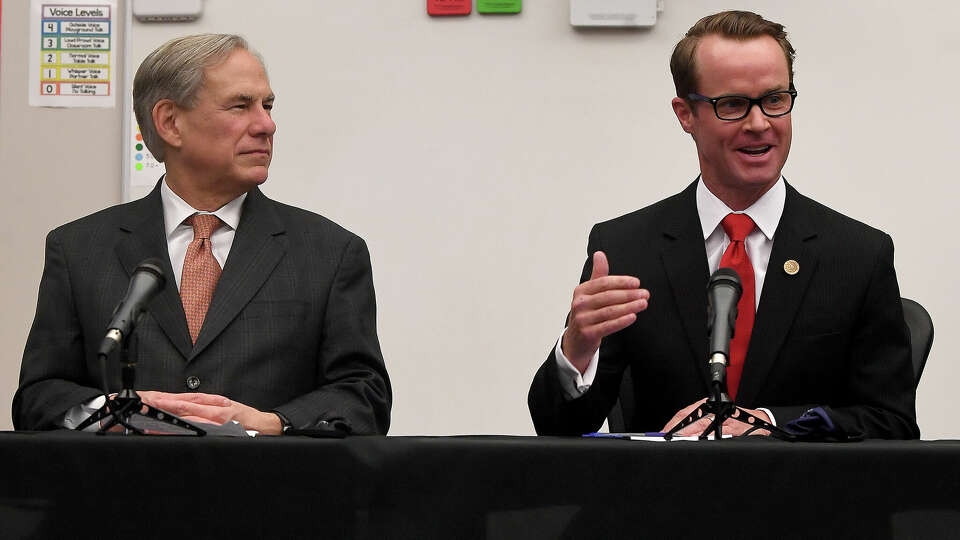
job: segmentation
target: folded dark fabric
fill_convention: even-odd
[[[833,442],[862,440],[861,436],[848,434],[833,421],[827,411],[822,407],[815,407],[805,412],[802,416],[783,425],[783,429],[794,436],[800,441],[828,441]]]
[[[825,434],[834,433],[838,431],[836,426],[827,413],[822,407],[817,407],[808,410],[800,417],[787,423],[782,427],[789,433],[800,436],[815,433],[821,433]]]

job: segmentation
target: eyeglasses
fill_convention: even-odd
[[[786,115],[792,111],[797,93],[795,89],[771,92],[758,98],[752,98],[745,96],[733,95],[711,98],[695,93],[688,94],[688,99],[712,103],[717,119],[732,121],[744,118],[748,115],[753,105],[758,105],[763,113],[769,117],[778,117]]]

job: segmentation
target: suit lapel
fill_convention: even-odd
[[[169,257],[164,230],[164,218],[158,182],[154,190],[147,196],[124,207],[125,212],[121,217],[119,228],[128,234],[116,244],[115,250],[128,277],[132,275],[138,264],[148,258],[156,258],[162,261],[166,278],[166,285],[148,307],[151,315],[184,358],[188,357],[192,347],[184,313]]]
[[[803,198],[788,184],[784,210],[775,235],[757,314],[738,392],[738,402],[751,403],[756,399],[770,370],[775,364],[782,346],[800,306],[804,293],[817,266],[818,254],[815,241],[817,234],[811,220],[811,213]],[[793,275],[786,274],[783,263],[792,259],[799,264],[800,271]]]
[[[284,229],[269,200],[256,188],[248,193],[232,246],[196,343],[188,357],[188,361],[197,357],[227,326],[247,304],[264,283],[285,253],[285,247],[274,237],[283,233]]]
[[[669,217],[663,228],[664,244],[661,257],[676,303],[697,372],[702,374],[704,385],[709,385],[707,369],[707,333],[706,286],[709,276],[705,246],[696,206],[696,180],[678,198],[676,208],[665,212]]]

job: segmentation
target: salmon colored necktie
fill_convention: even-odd
[[[222,223],[218,217],[212,214],[194,214],[185,221],[194,228],[194,238],[187,249],[182,272],[180,294],[192,342],[195,343],[202,326],[222,269],[212,253],[210,238],[213,233]]]
[[[727,370],[727,387],[730,398],[735,401],[755,318],[755,279],[753,267],[745,247],[745,240],[755,227],[753,220],[745,214],[730,213],[722,220],[721,225],[729,238],[730,242],[720,261],[719,267],[733,269],[739,275],[743,291],[737,306],[738,315],[730,348],[729,366]]]

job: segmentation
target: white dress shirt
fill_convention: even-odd
[[[723,254],[731,241],[721,226],[722,219],[730,213],[744,213],[751,217],[757,226],[747,237],[745,246],[753,267],[755,276],[755,301],[758,308],[775,232],[783,212],[786,194],[785,180],[781,177],[762,197],[742,212],[733,211],[706,187],[701,178],[698,182],[696,192],[696,204],[705,244],[709,269],[711,274],[717,270]],[[600,351],[596,352],[582,375],[562,353],[562,333],[555,346],[555,359],[557,363],[560,383],[567,397],[574,400],[589,389],[595,378]],[[773,415],[766,409],[761,409],[773,420]],[[651,294],[651,301],[657,301]]]
[[[212,253],[222,268],[225,264],[235,236],[236,229],[239,224],[246,192],[213,212],[200,211],[192,207],[171,189],[165,179],[161,182],[160,191],[168,253],[178,290],[181,284],[182,272],[187,248],[194,238],[193,227],[184,221],[195,213],[216,215],[223,223],[210,237]],[[104,396],[99,396],[89,401],[73,407],[66,412],[61,425],[72,430],[104,405]],[[95,425],[87,427],[87,431],[96,431],[100,427]]]
[[[184,221],[194,214],[214,214],[224,223],[212,233],[210,240],[213,255],[223,269],[234,239],[236,229],[239,224],[243,203],[247,195],[245,193],[213,212],[197,211],[170,189],[165,180],[161,184],[160,192],[163,208],[165,232],[167,241],[168,253],[178,289],[180,288],[183,266],[187,248],[194,238],[193,227]]]

